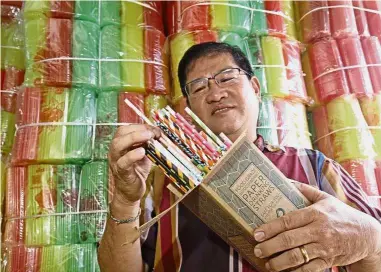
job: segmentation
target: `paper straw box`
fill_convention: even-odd
[[[183,203],[226,242],[237,250],[245,259],[262,272],[266,272],[265,266],[266,260],[255,257],[254,252],[255,241],[253,235],[253,229],[286,213],[308,206],[308,202],[292,184],[269,160],[258,148],[245,137],[241,136],[205,178],[200,186],[199,186],[182,200]],[[175,187],[170,185],[169,190],[181,197]],[[145,226],[150,225],[154,221],[151,221],[141,227],[140,231],[144,230]]]

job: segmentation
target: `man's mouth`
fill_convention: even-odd
[[[215,109],[212,111],[212,115],[223,113],[224,113],[232,109],[234,107],[227,106],[225,107],[219,107]]]

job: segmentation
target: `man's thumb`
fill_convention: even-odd
[[[310,202],[315,203],[329,196],[327,194],[312,186],[308,185],[298,182],[293,182],[294,186],[299,189],[299,190]]]

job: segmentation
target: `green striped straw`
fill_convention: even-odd
[[[67,118],[67,122],[84,123],[84,125],[70,125],[66,126],[65,161],[67,163],[82,163],[91,159],[92,153],[93,128],[93,124],[95,121],[96,115],[95,102],[96,104],[95,92],[89,89],[83,88],[79,89],[70,89]]]
[[[72,53],[74,58],[81,58],[94,59],[92,60],[74,59],[72,64],[73,66],[72,78],[72,82],[74,86],[80,86],[97,87],[98,83],[98,64],[99,52],[98,47],[100,31],[100,27],[95,23],[87,21],[74,20],[73,27],[72,48],[73,52]],[[86,2],[84,1],[80,1],[81,3]],[[92,1],[88,2],[91,3]]]
[[[77,201],[78,191],[80,176],[80,166],[72,165],[57,165],[57,200],[56,213],[68,213],[77,211]],[[56,218],[56,244],[79,243],[78,224],[78,215],[57,215]]]
[[[118,92],[106,92],[104,93],[99,93],[97,101],[97,123],[118,123]],[[109,150],[109,146],[112,140],[117,128],[115,125],[97,125],[96,128],[95,146],[94,155],[96,159],[102,159],[106,160],[108,155]]]
[[[226,151],[227,149],[226,145],[205,125],[197,115],[196,115],[187,107],[186,106],[185,110],[192,118],[205,132],[209,137],[217,143],[219,147]]]
[[[51,165],[30,165],[28,169],[27,200],[26,215],[29,216],[43,215],[53,213],[55,213],[54,200],[53,192],[55,191],[57,182],[56,167]],[[45,216],[26,219],[26,231],[25,244],[28,246],[38,246],[55,244],[56,232],[55,216]]]
[[[107,210],[108,204],[108,165],[106,161],[99,161],[86,164],[82,168],[79,198],[80,204],[80,211],[86,211]],[[99,241],[104,231],[106,220],[106,212],[96,212],[98,213],[80,214],[80,221],[79,225],[80,239],[80,243],[94,243]]]

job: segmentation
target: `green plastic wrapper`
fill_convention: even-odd
[[[328,117],[328,124],[330,132],[334,132],[333,143],[334,155],[334,159],[340,163],[347,160],[356,159],[374,158],[376,154],[374,150],[374,141],[361,110],[358,100],[352,95],[348,95],[339,97],[333,100],[326,105]]]
[[[375,143],[375,149],[377,160],[381,160],[381,94],[377,94],[371,97],[364,97],[360,99],[360,104],[362,112],[368,125],[372,127],[370,130],[373,136]]]
[[[144,59],[144,28],[140,28],[128,25],[126,25],[121,27],[121,49],[123,62],[121,64],[123,90],[131,92],[145,93],[145,65],[143,61]]]
[[[86,21],[78,20],[74,20],[74,24],[72,40],[72,44],[73,48],[72,53],[74,58],[83,58],[94,59],[92,60],[73,60],[73,67],[72,84],[78,86],[82,86],[97,87],[98,83],[98,66],[99,50],[98,46],[100,31],[100,27],[95,23]]]
[[[95,0],[75,0],[75,11],[74,18],[78,20],[88,21],[96,23],[100,23],[98,22],[99,14],[99,0],[93,1]]]
[[[264,4],[264,0],[252,0],[250,1],[249,1],[251,8],[255,9],[257,9],[253,11],[251,26],[251,35],[258,36],[263,36],[268,34],[268,29],[267,22],[266,13],[262,12],[265,10]]]
[[[101,10],[100,23],[102,27],[103,27],[110,24],[114,24],[119,25],[121,21],[121,16],[120,12],[121,8],[121,1],[107,1],[101,0]]]
[[[257,129],[258,133],[262,136],[265,141],[272,145],[276,145],[277,146],[279,145],[277,127],[277,119],[275,107],[274,107],[272,99],[268,98],[263,98],[260,104],[260,109],[259,113]]]
[[[15,114],[1,109],[1,152],[5,154],[8,154],[11,150],[12,148],[15,131],[15,121],[16,119]]]
[[[262,90],[262,96],[273,96],[282,98],[288,96],[288,89],[287,76],[283,54],[283,49],[281,39],[274,37],[268,36],[261,38],[262,51],[263,53],[264,65],[273,66],[275,67],[266,67],[265,71],[267,83],[267,90]]]
[[[11,67],[21,70],[25,69],[24,56],[24,38],[23,25],[21,21],[17,20],[12,20],[8,22],[1,22],[1,68],[3,69]]]
[[[246,36],[249,32],[251,23],[251,10],[247,9],[251,6],[250,2],[252,1],[239,1],[235,0],[237,1],[229,1],[229,4],[234,5],[240,5],[241,7],[230,6],[230,25],[231,23],[230,31],[237,33],[242,36]]]
[[[57,193],[56,200],[57,198],[56,213],[70,213],[78,211],[78,207],[77,202],[79,186],[80,176],[80,166],[72,165],[59,165],[57,168],[57,186],[56,191]],[[78,220],[78,214],[68,214],[66,215],[56,215],[56,245],[70,244],[79,243]]]
[[[268,93],[267,89],[267,85],[264,65],[261,45],[260,38],[256,37],[252,37],[254,38],[249,38],[247,44],[248,49],[246,50],[248,53],[248,58],[252,66],[252,71],[253,69],[254,74],[258,79],[260,84],[260,88],[261,94],[266,94]]]
[[[121,43],[120,44],[121,36],[121,31],[119,26],[110,25],[103,28],[101,34],[101,58],[102,60],[100,64],[100,89],[107,91],[110,90],[120,90],[122,86],[121,75],[121,68],[120,61]],[[117,60],[115,61],[108,61],[110,60]]]
[[[80,243],[94,243],[99,241],[103,234],[107,218],[108,196],[108,163],[105,161],[98,161],[86,164],[83,166],[81,176],[81,183],[79,195],[80,212],[89,211],[94,211],[94,213],[80,214],[80,221],[79,225],[80,239]]]
[[[151,114],[152,110],[156,110],[161,109],[167,106],[168,104],[168,102],[166,97],[167,96],[150,94],[145,97],[144,103],[144,107],[145,115],[150,118],[150,120],[154,122],[154,121],[151,116]]]
[[[96,117],[96,111],[95,107],[96,103],[95,92],[92,90],[83,88],[81,89],[71,89],[69,95],[69,101],[67,117],[68,122],[81,123],[85,125],[68,125],[66,128],[66,134],[65,153],[66,163],[82,163],[91,159],[93,139],[93,127]]]
[[[110,145],[117,128],[113,123],[118,123],[118,92],[104,92],[99,94],[97,101],[97,123],[103,125],[97,125],[96,130],[95,146],[94,155],[96,159],[107,159],[108,154]],[[110,123],[110,125],[107,124]]]
[[[229,31],[231,27],[231,23],[230,8],[228,5],[218,4],[213,4],[213,2],[220,2],[216,0],[212,0],[210,1],[211,5],[209,7],[210,12],[211,28],[214,30],[222,30]]]

